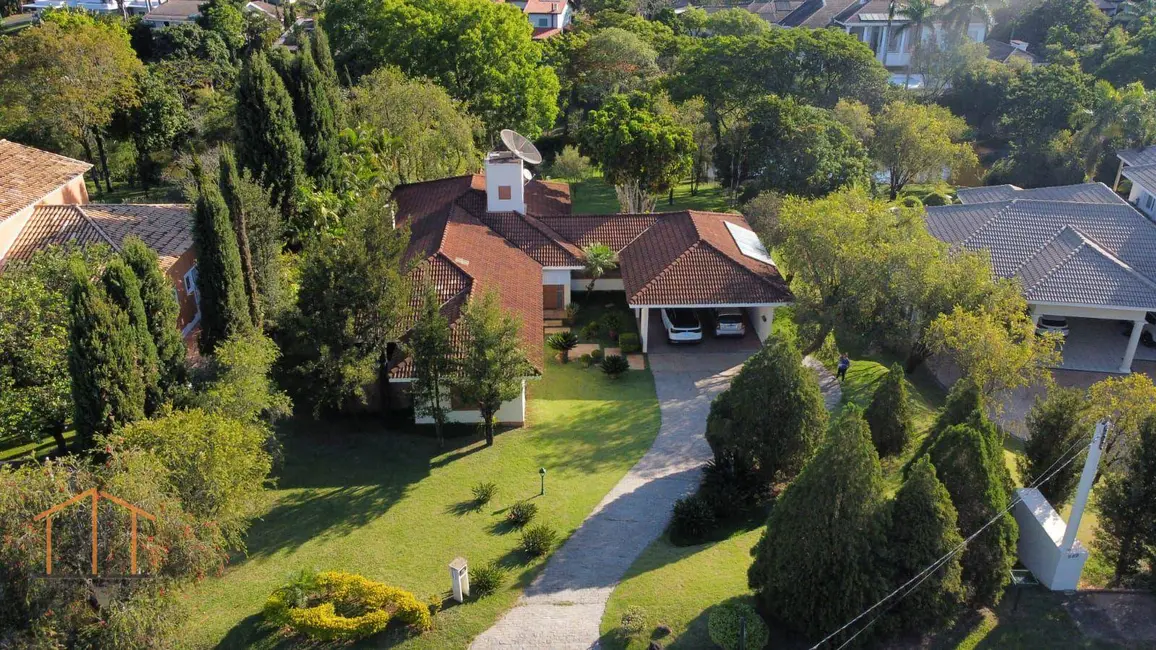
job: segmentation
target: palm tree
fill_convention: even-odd
[[[589,301],[597,280],[607,272],[615,269],[618,265],[617,255],[610,247],[600,243],[593,243],[583,248],[586,259],[584,269],[590,280],[587,286],[585,300]]]
[[[899,29],[901,34],[904,30],[912,30],[914,42],[912,50],[912,58],[917,57],[923,46],[923,37],[924,29],[930,24],[937,11],[937,7],[932,0],[908,0],[902,13],[909,21]],[[910,60],[906,70],[904,87],[905,91],[909,86],[912,62]]]
[[[997,3],[1003,4],[1002,0],[950,0],[942,6],[939,12],[946,31],[955,31],[956,35],[961,37],[966,35],[967,28],[973,17],[978,16],[989,26],[994,23],[993,10]]]

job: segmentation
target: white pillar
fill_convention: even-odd
[[[649,307],[643,307],[641,310],[641,319],[640,328],[642,353],[648,353],[649,312]]]
[[[1133,328],[1131,334],[1125,353],[1122,365],[1119,370],[1122,373],[1130,373],[1133,360],[1142,333],[1144,329],[1145,321],[1143,317],[1133,322]]]
[[[1030,314],[1032,319],[1033,325],[1038,326],[1039,320],[1041,316],[1039,309],[1037,305],[1032,305],[1030,308]]]
[[[1101,446],[1107,425],[1104,421],[1097,424],[1085,462],[1077,492],[1067,524],[1064,537],[1060,547],[1062,552],[1070,552],[1075,542],[1082,516],[1088,500],[1093,481],[1097,472],[1099,460],[1101,455]]]

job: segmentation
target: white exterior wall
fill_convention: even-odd
[[[763,342],[770,336],[773,324],[775,307],[751,307],[746,309],[748,319],[760,341]]]
[[[564,304],[569,304],[572,302],[571,295],[572,290],[571,269],[552,269],[544,268],[542,285],[564,285]]]
[[[496,157],[492,153],[485,163],[485,176],[487,203],[487,212],[511,212],[525,213],[523,166],[521,159],[512,156]],[[508,199],[500,199],[500,188],[508,188],[510,193]]]
[[[1066,524],[1036,488],[1020,488],[1016,492],[1020,499],[1015,505],[1013,513],[1019,528],[1017,547],[1019,559],[1045,587],[1054,591],[1077,590],[1079,579],[1088,556],[1088,551],[1077,543],[1071,551],[1065,552],[1061,549]]]
[[[594,291],[624,291],[624,281],[620,278],[601,278],[595,281]],[[585,292],[590,280],[574,279],[571,282],[571,291]]]
[[[525,383],[523,379],[520,397],[513,400],[503,403],[495,415],[495,423],[525,423],[525,406],[526,396]],[[447,418],[447,422],[476,424],[483,422],[477,409],[472,410],[458,410],[450,411]],[[434,424],[433,419],[429,417],[415,417],[415,424]],[[449,406],[449,396],[443,399],[444,405]]]
[[[1045,315],[1106,320],[1122,320],[1133,321],[1144,318],[1146,310],[1127,310],[1085,307],[1060,306],[1035,303],[1029,303],[1032,315],[1037,321],[1039,316]]]
[[[1128,201],[1148,217],[1156,219],[1156,196],[1145,188],[1133,182]]]

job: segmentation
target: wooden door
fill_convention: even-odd
[[[544,310],[557,310],[564,309],[564,285],[543,285],[543,306]]]

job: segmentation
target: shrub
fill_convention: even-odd
[[[506,579],[507,571],[495,563],[491,562],[473,570],[470,575],[470,587],[471,595],[477,598],[482,598],[495,592],[502,587]]]
[[[627,332],[620,335],[619,340],[620,348],[624,354],[636,353],[641,351],[641,346],[638,334],[631,332]]]
[[[523,531],[521,542],[522,550],[532,557],[538,557],[548,552],[555,545],[557,538],[557,533],[552,527],[547,524],[540,524]]]
[[[900,206],[911,208],[923,208],[923,202],[917,197],[913,195],[908,195],[901,198],[898,202]]]
[[[760,477],[749,457],[726,453],[720,458],[712,458],[704,468],[702,483],[698,493],[711,508],[717,518],[726,519],[750,510],[766,499],[770,494],[770,485]]]
[[[645,610],[638,606],[630,606],[622,615],[619,628],[623,636],[629,639],[641,636],[647,630],[647,619]]]
[[[604,358],[601,363],[601,368],[602,372],[612,379],[617,379],[624,373],[629,370],[629,363],[625,357],[620,355],[611,355]]]
[[[714,530],[717,523],[713,508],[701,495],[695,494],[678,500],[674,503],[671,525],[672,535],[690,541],[700,540]]]
[[[617,311],[607,311],[602,318],[602,324],[606,329],[609,337],[613,340],[617,340],[618,334],[622,329],[624,321],[622,314]]]
[[[597,348],[592,350],[590,354],[592,361],[600,363],[604,357],[604,350],[601,348]]]
[[[769,639],[768,627],[752,606],[746,603],[720,604],[711,609],[708,619],[708,633],[711,641],[725,650],[737,650],[740,646],[740,637],[744,618],[746,622],[746,636],[744,648],[748,650],[758,650],[766,646]]]
[[[888,373],[876,389],[865,414],[871,433],[873,442],[880,456],[891,456],[900,454],[906,447],[911,439],[914,427],[912,410],[909,402],[903,368],[897,364],[893,364]]]
[[[536,516],[538,509],[536,504],[524,501],[520,501],[513,504],[509,509],[506,516],[507,521],[516,527],[521,528],[528,524]]]
[[[951,196],[942,192],[931,192],[922,197],[922,204],[925,206],[938,206],[949,205],[953,202]]]
[[[569,353],[578,343],[578,338],[573,332],[559,332],[549,336],[546,342],[550,348],[559,352],[560,360],[563,364],[569,362]]]
[[[479,509],[487,504],[496,496],[498,489],[497,485],[492,482],[484,482],[473,485],[472,492],[475,504]]]
[[[601,330],[601,325],[596,321],[592,321],[581,327],[580,334],[583,339],[590,341],[596,340],[600,336]]]
[[[303,573],[287,585],[273,592],[264,605],[263,612],[267,621],[317,641],[355,641],[382,632],[394,617],[418,631],[425,631],[433,627],[429,606],[417,599],[412,593],[371,580],[359,575],[339,572],[324,572],[317,574]]]
[[[594,361],[590,353],[586,353],[579,356],[579,361],[584,364],[588,367],[593,364]]]
[[[575,321],[577,315],[579,311],[579,305],[572,303],[568,303],[565,308],[564,322],[568,325],[572,325]]]

